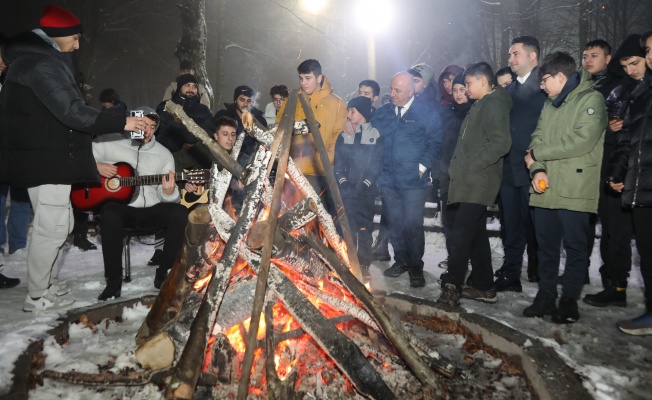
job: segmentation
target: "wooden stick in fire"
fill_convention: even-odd
[[[281,135],[281,145],[279,151],[278,163],[271,205],[269,213],[267,237],[265,239],[262,250],[260,267],[258,272],[256,289],[245,353],[242,365],[242,372],[239,384],[237,399],[246,400],[249,385],[251,369],[253,364],[254,352],[256,347],[258,327],[266,292],[269,267],[277,224],[282,201],[281,197],[286,175],[293,130],[293,125],[297,102],[298,91],[294,90],[291,94],[287,103],[277,131],[277,136]]]
[[[439,398],[443,395],[443,391],[440,385],[437,381],[436,376],[428,365],[417,353],[410,345],[403,331],[392,323],[389,316],[384,309],[375,300],[362,283],[354,277],[344,263],[313,234],[304,234],[299,238],[307,244],[318,251],[318,254],[325,257],[325,261],[334,269],[353,294],[358,298],[374,317],[382,329],[386,336],[391,342],[408,366],[423,385],[429,387],[435,391]]]

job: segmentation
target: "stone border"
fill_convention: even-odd
[[[538,398],[542,400],[584,400],[594,399],[584,387],[580,376],[564,362],[554,349],[543,345],[542,342],[485,316],[468,312],[461,308],[444,306],[434,302],[401,294],[391,294],[384,297],[384,304],[389,312],[401,315],[410,314],[421,317],[435,316],[440,317],[446,317],[461,324],[475,334],[481,334],[484,343],[510,356],[518,357],[523,368]],[[529,339],[531,345],[525,345]]]
[[[69,325],[79,321],[82,315],[85,314],[90,322],[97,324],[106,318],[114,319],[122,315],[123,309],[134,305],[141,302],[146,305],[152,305],[157,296],[155,295],[142,296],[143,297],[109,303],[95,304],[91,306],[83,308],[79,308],[68,311],[66,315],[59,318],[57,326],[47,331],[46,334],[53,336],[58,340],[64,340],[68,337],[69,329]],[[29,381],[33,355],[38,351],[37,341],[31,343],[25,351],[19,356],[14,365],[13,373],[14,377],[10,392],[2,398],[6,400],[27,400],[29,395]]]

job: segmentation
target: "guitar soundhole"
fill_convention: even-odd
[[[118,176],[105,180],[106,191],[107,190],[111,192],[115,192],[119,190],[120,189],[120,185],[119,176]]]

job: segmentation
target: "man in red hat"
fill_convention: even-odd
[[[23,307],[24,311],[60,311],[70,307],[74,301],[61,297],[71,290],[64,284],[57,282],[57,266],[64,243],[73,226],[73,216],[69,198],[72,183],[99,181],[99,175],[91,149],[91,135],[129,130],[146,129],[145,119],[100,112],[86,105],[76,82],[70,54],[79,48],[79,40],[84,28],[78,18],[68,10],[48,4],[40,21],[40,28],[9,39],[2,48],[2,58],[11,65],[0,93],[0,181],[15,185],[27,187],[34,212],[33,228],[27,256],[28,272],[28,293]]]

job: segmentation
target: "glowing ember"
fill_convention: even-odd
[[[209,274],[205,277],[196,281],[193,286],[193,287],[195,291],[199,291],[203,290],[206,285],[211,278],[212,277],[212,273],[210,274]]]

